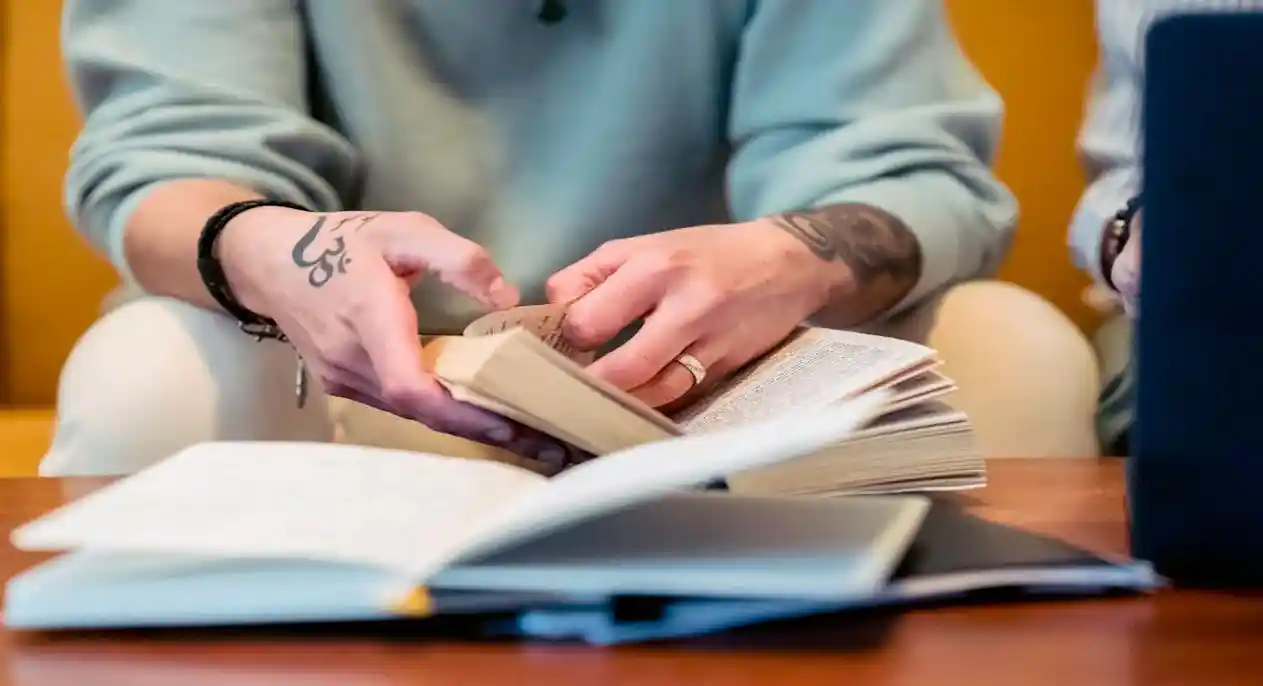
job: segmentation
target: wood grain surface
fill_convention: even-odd
[[[1146,597],[929,607],[903,612],[865,612],[769,626],[691,641],[604,649],[539,643],[457,641],[413,627],[105,633],[72,636],[0,633],[0,685],[151,685],[188,684],[376,686],[391,684],[462,685],[656,685],[855,684],[1037,686],[1041,684],[1175,685],[1263,684],[1263,596],[1169,590]],[[974,512],[993,520],[1051,534],[1101,552],[1126,552],[1121,465],[1115,461],[1043,459],[992,461],[989,487],[964,498]],[[0,480],[0,530],[8,531],[17,524],[98,486],[102,482],[78,480]],[[0,578],[5,578],[41,559],[12,549],[0,544]]]

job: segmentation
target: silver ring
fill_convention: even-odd
[[[688,371],[693,378],[694,382],[694,386],[700,385],[706,376],[707,371],[705,366],[695,357],[686,353],[678,356],[674,361],[678,363]]]

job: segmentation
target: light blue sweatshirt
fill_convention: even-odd
[[[87,122],[73,150],[65,191],[69,211],[80,230],[130,279],[122,248],[123,225],[140,198],[157,184],[184,176],[222,178],[317,209],[420,210],[486,247],[529,302],[540,301],[549,275],[610,239],[842,202],[872,203],[902,218],[920,238],[925,259],[923,277],[902,308],[959,279],[989,273],[1004,256],[1016,217],[1015,201],[989,170],[1001,126],[1002,103],[962,54],[947,24],[941,0],[565,0],[568,17],[550,26],[536,19],[540,0],[65,0],[63,45],[74,93]],[[435,332],[455,331],[479,312],[474,302],[429,282],[415,293],[422,329]]]

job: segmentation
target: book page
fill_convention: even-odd
[[[518,327],[524,328],[551,347],[582,366],[590,364],[595,360],[595,353],[576,350],[563,336],[563,327],[568,307],[567,303],[560,303],[517,307],[491,313],[476,320],[467,326],[462,335],[467,336],[481,336],[503,332]]]
[[[873,420],[888,399],[889,391],[877,390],[826,408],[691,436],[685,436],[643,444],[580,464],[551,479],[546,487],[531,492],[496,514],[495,523],[487,526],[481,539],[466,552],[466,559],[542,536],[548,532],[675,491],[704,484],[715,479],[803,456],[844,440]]]
[[[434,356],[433,373],[455,398],[504,415],[592,454],[600,455],[632,446],[681,434],[680,429],[664,415],[606,381],[588,374],[581,366],[550,347],[523,328],[516,327],[509,331],[481,336],[448,337],[441,342],[441,350]],[[426,351],[433,353],[440,341],[427,345]]]
[[[456,400],[466,402],[528,426],[535,425],[538,430],[552,437],[576,447],[582,446],[585,442],[583,438],[572,433],[565,427],[554,425],[530,413],[480,393],[476,390],[450,384],[440,380]]]
[[[418,575],[438,568],[464,547],[472,532],[497,510],[547,483],[544,477],[500,463],[332,444],[263,442],[200,444],[19,528],[12,536],[15,546],[30,550],[92,549],[101,551],[187,554],[219,558],[273,558],[360,563]]]
[[[931,427],[971,427],[970,423],[967,415],[942,402],[932,400],[885,413],[862,431],[856,433],[856,438],[866,438],[872,436],[883,436]]]
[[[816,409],[881,385],[910,368],[932,362],[934,354],[932,349],[908,341],[852,332],[820,328],[803,328],[783,344],[687,408],[675,420],[689,433],[708,431],[795,412]]]
[[[887,414],[942,398],[953,393],[958,389],[954,381],[934,370],[929,370],[907,377],[888,386],[892,392],[892,398],[887,410]]]

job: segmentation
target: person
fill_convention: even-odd
[[[1134,417],[1131,353],[1132,322],[1140,305],[1141,239],[1144,212],[1141,172],[1141,102],[1144,73],[1144,41],[1149,27],[1157,20],[1176,13],[1263,10],[1263,3],[1256,0],[1150,0],[1127,2],[1097,0],[1095,11],[1100,58],[1091,82],[1087,107],[1076,145],[1089,181],[1073,215],[1069,236],[1074,262],[1093,278],[1089,300],[1110,315],[1096,338],[1103,374],[1096,428],[1104,451],[1115,456],[1129,453],[1128,436]]]
[[[698,390],[690,365],[705,370],[703,386],[715,383],[807,321],[837,327],[880,327],[931,307],[961,282],[990,273],[1004,256],[1016,216],[1015,200],[989,169],[1001,124],[1002,103],[963,55],[936,0],[635,2],[486,0],[456,3],[112,0],[66,0],[63,51],[83,121],[66,177],[67,205],[77,227],[118,268],[127,292],[77,343],[61,374],[55,439],[40,469],[45,474],[127,473],[194,442],[213,439],[334,440],[520,459],[554,468],[566,460],[565,447],[451,398],[419,365],[419,335],[453,333],[485,311],[547,301],[571,303],[566,336],[583,348],[611,348],[589,371],[659,407]],[[295,373],[311,375],[308,402],[294,402]],[[987,310],[985,293],[957,299]]]

